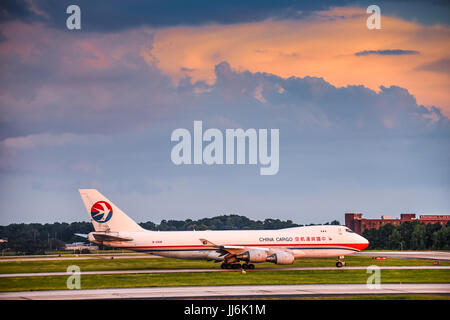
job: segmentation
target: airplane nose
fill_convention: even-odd
[[[359,236],[361,241],[361,249],[359,250],[362,250],[366,249],[369,245],[369,241],[365,238],[361,236]]]

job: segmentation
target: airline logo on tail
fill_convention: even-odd
[[[97,201],[91,208],[91,216],[95,221],[100,223],[104,223],[110,220],[112,216],[113,212],[112,208],[110,204],[104,201]]]

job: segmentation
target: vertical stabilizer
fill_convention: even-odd
[[[87,211],[96,231],[115,232],[128,232],[145,231],[138,224],[129,217],[109,200],[95,189],[79,189],[80,194]]]

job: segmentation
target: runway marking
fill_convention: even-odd
[[[169,287],[130,288],[110,289],[55,290],[49,291],[14,292],[0,293],[0,299],[5,300],[21,300],[26,299],[49,300],[61,300],[108,299],[152,299],[199,298],[236,297],[259,297],[282,296],[304,296],[337,295],[341,296],[352,295],[416,294],[450,294],[450,284],[438,284],[434,283],[424,284],[413,284],[382,284],[379,289],[370,289],[366,284],[332,284],[290,285],[259,285],[237,286]]]
[[[147,274],[170,273],[197,273],[220,272],[240,272],[242,269],[225,269],[213,268],[208,269],[162,269],[140,270],[121,270],[99,271],[85,271],[80,273],[80,275],[102,275],[125,274]],[[267,271],[303,271],[326,270],[333,270],[337,271],[348,270],[366,270],[367,266],[356,266],[352,267],[345,267],[341,268],[331,267],[287,267],[275,268],[277,267],[269,268],[257,268],[253,270],[248,270],[248,272]],[[450,266],[380,266],[381,271],[382,270],[450,270]],[[67,272],[42,272],[40,273],[20,273],[0,274],[0,278],[23,277],[33,277],[56,276],[67,276]]]

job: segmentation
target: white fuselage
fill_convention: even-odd
[[[262,248],[270,254],[282,251],[289,252],[296,258],[308,258],[335,257],[349,255],[364,249],[368,246],[368,240],[353,232],[344,226],[324,225],[317,226],[298,227],[275,230],[242,230],[236,231],[232,230],[222,231],[158,231],[122,232],[115,234],[121,237],[133,238],[133,241],[109,241],[103,243],[109,246],[153,254],[159,256],[172,258],[189,259],[222,260],[224,259],[217,249],[205,246],[200,239],[206,239],[211,242],[223,246],[236,246],[254,249]]]

